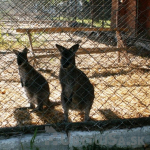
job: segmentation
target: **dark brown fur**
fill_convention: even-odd
[[[28,61],[27,54],[28,50],[26,47],[22,52],[16,51],[18,50],[13,50],[17,57],[17,61],[19,69],[19,71],[22,87],[24,87],[25,91],[30,103],[30,108],[34,109],[35,108],[35,104],[37,104],[37,110],[42,110],[44,105],[48,106],[50,102],[49,100],[49,96],[50,92],[49,91],[49,87],[48,83],[45,78],[30,65]]]
[[[78,49],[79,45],[77,44],[73,46],[69,49],[66,49],[66,48],[56,44],[56,46],[60,52],[61,54],[61,66],[60,70],[59,79],[61,84],[62,90],[61,96],[61,100],[64,111],[65,121],[68,121],[68,112],[69,108],[73,109],[77,109],[81,111],[85,111],[85,121],[89,120],[89,116],[90,110],[92,106],[94,98],[94,88],[92,84],[90,82],[87,76],[80,70],[76,67],[75,62],[75,54]]]

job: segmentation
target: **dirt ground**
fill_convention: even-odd
[[[128,57],[130,58],[130,64],[127,64],[125,57],[121,53],[121,63],[116,62],[118,57],[117,52],[110,52],[112,53],[96,54],[90,54],[80,55],[76,56],[76,63],[78,68],[79,68],[87,75],[94,86],[95,90],[95,97],[93,105],[90,114],[91,119],[96,121],[101,120],[113,119],[120,118],[129,118],[148,117],[150,114],[150,76],[148,67],[150,64],[148,57],[143,57],[128,53]],[[16,58],[15,54],[11,53],[9,54],[0,54],[0,73],[1,71],[0,82],[0,127],[10,127],[28,125],[39,125],[49,123],[55,123],[60,122],[63,118],[63,110],[61,105],[55,106],[48,109],[45,108],[43,112],[30,112],[30,109],[21,110],[17,108],[25,107],[29,106],[29,104],[25,94],[21,86],[16,63]],[[60,64],[59,57],[55,57],[51,58],[42,58],[38,59],[38,64],[36,69],[40,71],[43,76],[48,80],[50,88],[50,98],[49,98],[51,102],[60,102],[60,98],[61,90],[58,78]],[[69,118],[70,122],[74,122],[83,121],[84,115],[77,111],[69,110]]]
[[[95,98],[90,114],[91,119],[96,121],[120,118],[131,118],[148,117],[150,114],[150,77],[149,70],[150,62],[149,57],[142,57],[138,55],[138,51],[134,54],[129,52],[127,57],[131,60],[128,64],[122,52],[121,55],[121,60],[118,64],[118,52],[113,52],[97,54],[92,54],[88,53],[83,55],[76,55],[76,66],[80,69],[88,76],[95,89]],[[24,91],[20,83],[20,78],[18,74],[18,67],[16,63],[16,56],[12,53],[8,53],[14,48],[21,50],[25,46],[29,47],[29,44],[27,35],[16,33],[14,29],[7,26],[1,31],[8,33],[3,35],[3,38],[11,41],[8,46],[9,50],[0,50],[0,121],[0,127],[9,127],[29,125],[40,125],[48,123],[57,123],[64,119],[62,106],[60,105],[49,108],[51,109],[44,108],[43,112],[33,112],[29,109],[20,110],[20,108],[29,106],[28,100]],[[108,43],[108,39],[103,39],[104,37],[98,39],[94,36],[90,38],[83,34],[53,33],[51,35],[43,33],[33,35],[33,47],[51,48],[55,48],[55,43],[60,44],[69,48],[75,43],[80,41],[80,47],[85,49],[85,53],[87,48],[109,48],[114,47]],[[36,69],[46,78],[49,83],[50,89],[50,96],[49,98],[51,102],[60,102],[61,89],[58,77],[60,65],[60,57],[55,56],[55,52],[53,57],[46,57],[37,59],[37,64]],[[70,122],[77,122],[83,121],[84,115],[77,111],[69,110],[69,118]],[[45,50],[43,54],[50,55]],[[20,45],[16,43],[20,41]],[[39,55],[39,51],[35,55]],[[20,27],[27,27],[25,25]],[[32,55],[30,52],[28,56]]]

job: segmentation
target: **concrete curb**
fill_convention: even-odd
[[[32,148],[31,148],[30,144],[31,138],[32,140],[33,135],[26,135],[20,136],[13,138],[8,139],[0,140],[0,150],[28,150],[32,149],[35,150],[37,147],[40,150],[51,150],[49,149],[56,150],[68,150],[68,139],[66,134],[62,133],[58,133],[53,135],[54,134],[41,133],[36,136],[34,144]],[[67,144],[67,145],[65,144],[66,142]]]
[[[51,150],[49,149],[56,150],[72,150],[75,148],[80,149],[82,150],[83,146],[93,145],[93,144],[101,146],[105,146],[110,147],[114,146],[121,147],[130,147],[134,148],[141,147],[145,145],[149,145],[150,143],[150,126],[146,126],[146,127],[139,128],[127,129],[108,130],[103,132],[95,131],[88,132],[86,131],[72,131],[68,133],[68,137],[66,133],[55,132],[54,128],[52,133],[45,133],[37,134],[34,144],[33,149],[38,148],[40,149],[38,150]],[[29,150],[31,149],[30,142],[33,136],[34,135],[22,135],[24,136],[13,137],[8,139],[4,139],[0,140],[0,150]]]
[[[150,144],[150,126],[146,127],[138,128],[136,128],[128,130],[129,129],[111,130],[105,131],[101,133],[102,132],[97,131],[87,132],[82,132],[78,131],[74,132],[70,132],[69,142],[69,146],[70,150],[73,150],[73,147],[77,147],[78,149],[82,149],[83,146],[87,147],[86,146],[94,144],[96,145],[109,147],[113,147],[113,146],[125,148],[127,147],[136,148],[142,147]]]

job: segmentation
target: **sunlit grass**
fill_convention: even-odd
[[[22,35],[18,34],[19,35],[14,35],[13,37],[7,33],[3,34],[1,28],[0,30],[0,48],[1,50],[8,49],[21,48],[25,46],[29,46],[29,40],[27,35],[26,34]],[[109,20],[100,20],[98,21],[94,21],[93,24],[94,27],[98,27],[109,28],[110,26],[111,21]],[[92,27],[92,19],[81,19],[77,18],[76,21],[79,23],[83,23],[91,27]],[[73,17],[68,18],[66,17],[61,17],[63,16],[59,17],[53,18],[53,20],[62,21],[69,21],[73,20]],[[34,47],[35,46],[38,47],[42,45],[40,44],[45,42],[43,41],[38,41],[36,40],[32,42]],[[40,34],[38,33],[32,33],[32,36]],[[12,31],[15,29],[11,28]]]
[[[98,21],[93,21],[93,26],[98,27],[100,27],[109,28],[110,26],[111,21],[109,20],[100,20]],[[91,25],[92,27],[92,19],[81,19],[77,18],[76,21],[79,23],[84,23],[88,25]],[[71,17],[70,18],[62,17],[63,16],[55,18],[54,17],[55,20],[68,21],[75,19]]]

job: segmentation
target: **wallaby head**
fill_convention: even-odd
[[[61,67],[65,69],[72,67],[70,66],[75,66],[75,54],[79,47],[79,44],[74,45],[69,49],[66,48],[60,45],[55,44],[57,45],[56,46],[60,52],[61,54]]]
[[[16,51],[18,50],[13,50],[13,51],[17,56],[17,61],[18,65],[22,65],[23,63],[28,62],[27,55],[28,50],[26,47],[22,52]]]

